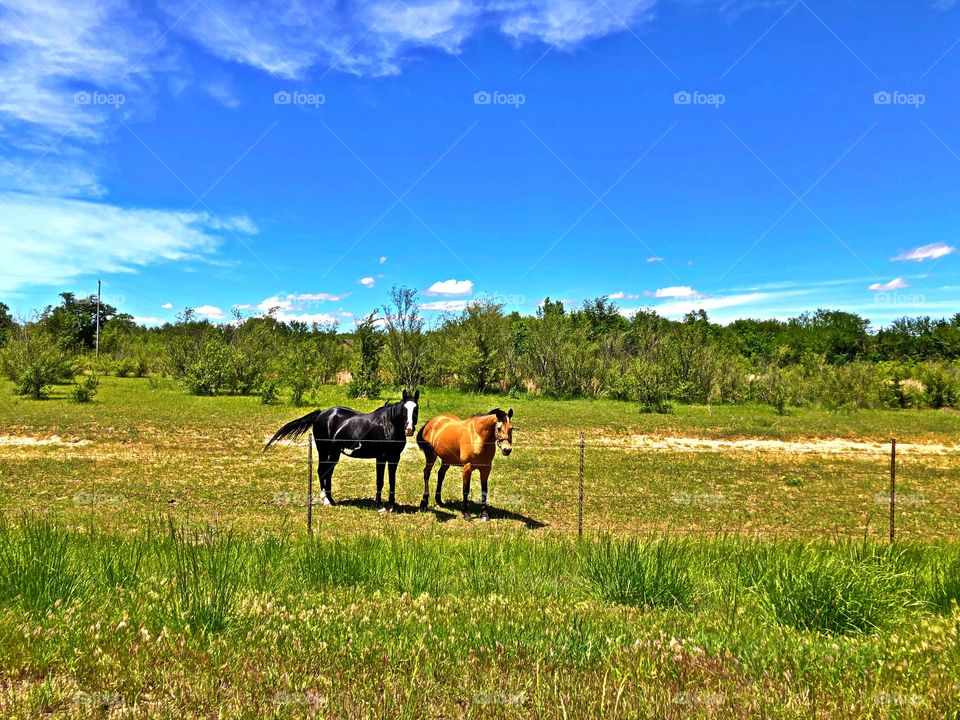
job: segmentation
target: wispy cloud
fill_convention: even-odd
[[[606,296],[607,299],[612,300],[632,300],[639,299],[641,296],[638,294],[625,293],[624,291],[617,291]]]
[[[357,282],[365,287],[369,288],[373,288],[375,285],[375,278],[367,276],[367,277],[360,278]]]
[[[656,0],[467,0],[421,0],[417,2],[396,2],[392,0],[362,0],[352,3],[328,3],[276,4],[265,0],[241,4],[226,0],[206,0],[189,11],[189,21],[178,25],[177,31],[192,38],[218,57],[256,67],[280,78],[293,79],[304,77],[310,68],[317,67],[366,76],[395,75],[417,50],[435,49],[457,56],[467,39],[492,26],[516,41],[537,41],[562,50],[571,49],[583,41],[627,30],[650,19]],[[186,13],[192,0],[162,0],[161,5],[172,18]]]
[[[881,292],[886,292],[908,288],[909,284],[901,278],[895,278],[885,283],[874,283],[868,286],[868,291]]]
[[[168,302],[161,305],[162,310],[163,309],[171,309],[174,307],[172,303]]]
[[[921,261],[940,258],[955,252],[955,247],[939,242],[924,245],[902,253],[890,259],[894,261]]]
[[[86,274],[135,272],[139,268],[158,262],[209,259],[222,241],[221,232],[243,233],[252,226],[245,218],[219,220],[206,213],[124,208],[109,204],[79,200],[47,198],[17,193],[0,193],[0,257],[4,257],[4,273],[0,275],[0,290],[10,291],[30,285],[59,285]]]
[[[420,308],[424,310],[437,311],[461,311],[466,308],[469,302],[468,300],[442,300],[438,301],[432,301],[421,303]]]

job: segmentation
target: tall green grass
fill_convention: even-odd
[[[131,537],[74,531],[41,518],[23,516],[15,523],[0,517],[0,605],[17,605],[42,614],[63,605],[112,598],[118,589],[140,599],[144,622],[217,634],[242,619],[244,599],[260,596],[282,597],[294,593],[333,593],[347,589],[388,595],[477,597],[498,596],[526,601],[537,598],[650,608],[672,608],[681,612],[718,611],[731,628],[745,620],[764,621],[806,632],[852,635],[878,632],[910,614],[948,612],[960,600],[960,545],[811,543],[718,538],[676,539],[667,537],[644,539],[603,537],[580,542],[512,536],[459,539],[433,535],[386,535],[333,539],[297,539],[284,536],[249,537],[210,528],[188,529],[169,522],[164,526],[151,525]]]

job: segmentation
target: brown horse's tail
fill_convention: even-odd
[[[290,437],[296,438],[308,431],[316,422],[323,410],[316,410],[306,415],[292,421],[281,427],[266,444],[263,449],[264,451],[275,442]]]
[[[424,432],[429,422],[423,425],[419,430],[416,437],[416,441],[418,446],[424,454],[428,457],[435,452],[430,442],[424,439]]]

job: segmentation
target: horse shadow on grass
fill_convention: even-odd
[[[402,505],[397,503],[394,510],[396,514],[410,515],[429,512],[433,514],[438,522],[446,522],[460,518],[461,512],[459,503],[455,504],[445,503],[438,507],[432,503],[426,510],[421,510],[419,505]],[[528,529],[539,529],[547,526],[547,524],[525,515],[501,508],[490,506],[488,510],[491,520],[500,520],[520,522]],[[370,498],[347,498],[336,502],[336,506],[354,507],[360,509],[377,511],[377,506],[374,500]],[[470,509],[475,519],[479,506],[471,503]]]

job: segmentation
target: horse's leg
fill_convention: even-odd
[[[424,491],[420,506],[420,510],[426,510],[428,507],[429,493],[429,481],[432,470],[437,458],[435,454],[431,453],[425,457],[425,466],[423,471]]]
[[[442,461],[438,472],[437,483],[435,493],[435,501],[438,506],[442,506],[442,486],[445,475],[450,466]]]
[[[388,461],[389,487],[389,492],[387,510],[389,512],[394,512],[396,506],[395,499],[395,494],[396,476],[399,460],[399,458]]]
[[[385,460],[377,458],[376,463],[376,496],[375,500],[377,509],[382,512],[384,510],[382,502],[382,492],[384,481]]]
[[[472,519],[468,511],[468,501],[470,489],[470,477],[473,469],[470,463],[468,463],[463,466],[462,475],[462,481],[463,485],[462,494],[462,513],[463,519],[468,520]]]
[[[481,503],[482,507],[480,515],[481,520],[486,521],[490,519],[488,511],[488,506],[487,502],[488,494],[488,479],[491,469],[491,464],[487,464],[479,468],[480,479],[481,483]]]
[[[322,502],[326,506],[334,505],[331,489],[333,472],[338,460],[337,455],[329,455],[318,458],[318,476],[320,483]]]

